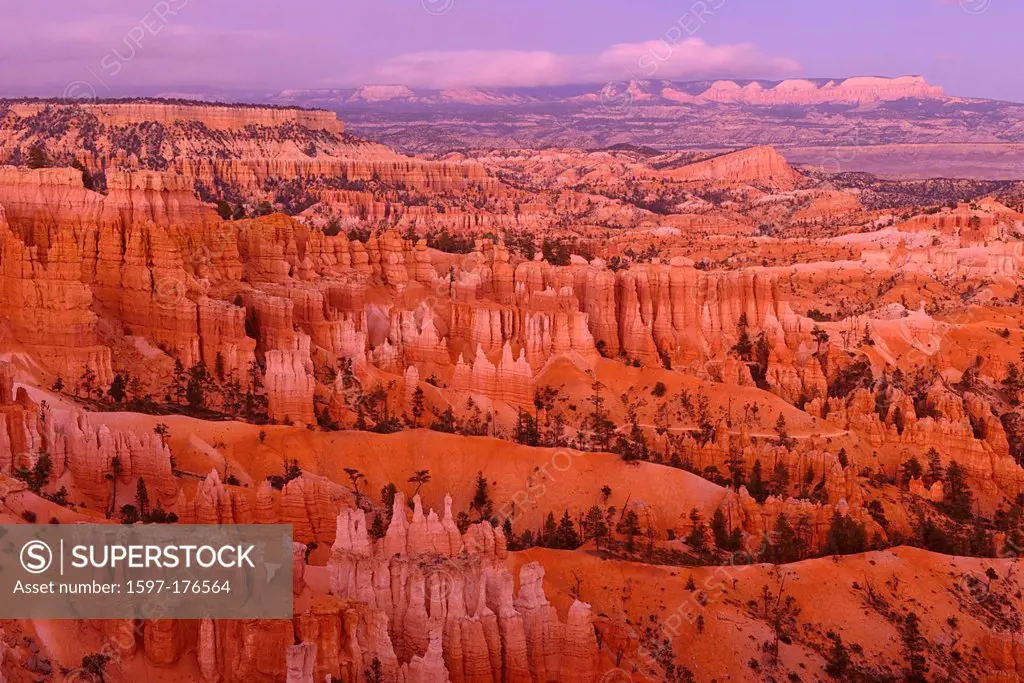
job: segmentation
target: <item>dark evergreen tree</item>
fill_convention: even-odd
[[[722,550],[733,550],[726,518],[722,510],[719,508],[714,512],[710,526],[712,535],[715,543],[718,548]]]
[[[469,509],[477,514],[480,521],[486,520],[490,519],[493,514],[493,504],[490,498],[488,481],[481,471],[477,475],[474,495]]]
[[[867,548],[867,536],[865,527],[850,517],[841,515],[837,510],[833,516],[826,539],[825,552],[829,554],[843,555],[864,552]]]
[[[123,402],[127,394],[127,387],[129,379],[127,371],[123,373],[118,370],[115,374],[110,386],[107,391],[108,396],[117,403]]]
[[[579,547],[580,543],[579,534],[573,521],[567,510],[565,510],[562,517],[559,522],[557,532],[562,543],[562,547],[566,549],[575,549]]]
[[[831,677],[844,680],[851,665],[851,660],[847,649],[843,643],[840,635],[832,632],[828,632],[827,636],[833,642],[827,654],[827,660],[826,671]]]
[[[928,465],[928,472],[929,484],[943,480],[945,472],[941,462],[941,458],[939,452],[934,448],[930,448],[927,453]]]
[[[189,379],[188,374],[183,364],[180,359],[175,359],[172,375],[171,388],[171,395],[173,400],[177,403],[182,403],[186,401]]]
[[[902,641],[909,669],[906,673],[906,681],[921,682],[926,681],[925,674],[929,669],[926,655],[927,647],[927,642],[920,630],[920,622],[916,613],[910,612],[905,618],[902,631]]]
[[[689,514],[689,518],[692,526],[690,533],[687,538],[687,542],[693,550],[699,553],[703,553],[707,548],[707,540],[708,530],[698,509],[694,507]]]
[[[909,482],[913,479],[922,477],[923,471],[922,466],[916,457],[912,457],[902,465],[902,485],[905,487],[909,486]]]
[[[764,502],[768,495],[763,480],[763,468],[760,459],[757,459],[753,466],[749,483],[747,487],[748,491],[752,497],[760,503]]]
[[[974,503],[973,494],[966,480],[966,474],[963,468],[957,462],[952,462],[947,469],[944,489],[945,497],[945,504],[948,514],[953,518],[959,521],[966,521],[972,518]]]
[[[149,511],[149,502],[148,493],[144,478],[138,477],[136,489],[136,496],[139,512],[142,517],[145,518]]]
[[[635,511],[631,509],[624,513],[617,529],[618,532],[626,536],[626,550],[632,552],[634,548],[636,536],[641,533],[641,528],[639,523],[639,519]],[[703,536],[706,536],[706,530],[702,537],[703,542]]]

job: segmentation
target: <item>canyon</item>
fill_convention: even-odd
[[[920,651],[934,676],[954,680],[1011,680],[1021,675],[1019,550],[1024,496],[1020,276],[1024,263],[1024,195],[1016,185],[967,179],[885,180],[796,167],[774,146],[753,143],[740,149],[487,145],[412,155],[357,136],[368,128],[320,110],[142,100],[125,102],[5,101],[0,108],[0,515],[4,523],[63,523],[289,524],[293,534],[294,613],[291,620],[3,621],[0,681],[33,680],[42,659],[75,672],[83,657],[120,643],[105,680],[483,682],[822,678],[834,675],[841,647],[849,680],[899,678],[909,613],[928,645]],[[953,99],[918,78],[722,83],[657,90],[658,103],[634,93],[636,106],[766,107],[828,103],[882,108],[909,97],[948,107]],[[366,106],[428,96],[394,87],[348,93]],[[162,518],[140,520],[139,489]]]

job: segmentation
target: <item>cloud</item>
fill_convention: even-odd
[[[173,16],[160,17],[151,12],[139,16],[107,14],[89,19],[70,19],[52,22],[43,36],[32,30],[32,20],[14,21],[9,39],[0,45],[0,64],[5,68],[5,95],[20,90],[35,94],[58,94],[66,83],[88,82],[100,97],[125,94],[125,87],[165,87],[178,84],[205,84],[221,82],[236,84],[261,84],[267,79],[277,79],[283,83],[294,70],[294,65],[266,58],[271,46],[282,52],[297,53],[302,43],[291,36],[272,31],[231,27],[221,28],[179,21]]]
[[[752,44],[710,45],[701,39],[691,38],[674,43],[664,40],[616,44],[595,55],[570,55],[547,51],[496,50],[426,51],[404,54],[386,61],[371,74],[376,82],[399,83],[413,86],[445,88],[473,86],[506,87],[546,86],[575,83],[598,83],[639,78],[686,79],[762,77],[766,78],[792,76],[800,72],[800,65],[793,59],[766,55]]]
[[[649,78],[686,79],[729,77],[764,77],[791,76],[800,72],[800,66],[796,61],[787,57],[776,57],[765,55],[755,45],[748,43],[712,46],[697,38],[691,38],[675,44],[665,40],[653,40],[640,43],[616,44],[600,55],[599,62],[613,70],[618,69],[627,70],[638,77]]]
[[[404,54],[388,60],[373,73],[373,77],[383,82],[403,84],[422,87],[500,86],[555,85],[571,81],[573,72],[577,70],[576,58],[545,51],[491,50],[466,50],[462,51],[427,51]]]
[[[195,88],[335,87],[382,83],[438,88],[596,84],[640,78],[689,79],[791,76],[801,71],[799,65],[790,58],[765,54],[757,46],[746,43],[711,45],[697,38],[616,44],[592,54],[575,54],[556,50],[484,49],[418,51],[390,56],[385,47],[351,57],[347,44],[328,44],[282,28],[225,26],[203,21],[198,2],[173,15],[157,16],[147,4],[134,14],[113,0],[94,0],[101,8],[81,16],[60,16],[44,25],[34,4],[7,19],[7,40],[0,42],[0,64],[5,70],[0,95],[38,94],[59,95],[70,84],[89,83],[99,96],[114,96],[161,90],[189,90]],[[183,0],[171,0],[173,6],[182,5]]]

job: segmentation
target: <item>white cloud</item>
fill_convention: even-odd
[[[760,77],[769,78],[796,75],[801,69],[794,59],[766,55],[752,44],[710,45],[701,39],[691,38],[674,44],[665,40],[616,44],[596,55],[570,55],[547,51],[492,50],[428,51],[409,53],[387,60],[371,74],[375,81],[425,87],[503,86],[507,87],[538,86],[574,83],[595,83],[640,78],[687,79]]]

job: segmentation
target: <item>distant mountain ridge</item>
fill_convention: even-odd
[[[476,106],[521,106],[563,104],[622,106],[628,103],[658,105],[718,103],[757,106],[836,104],[857,105],[910,98],[941,99],[946,97],[943,88],[929,84],[922,76],[876,77],[871,75],[840,79],[734,80],[695,81],[647,80],[616,81],[608,83],[534,87],[475,87],[440,89],[414,88],[399,84],[363,86],[356,88],[306,90],[286,90],[268,99],[273,103],[312,106],[387,106],[402,105],[425,106],[465,105]]]
[[[858,150],[880,145],[1018,145],[1024,143],[1024,104],[957,96],[917,75],[892,77],[866,76],[824,79],[679,81],[654,79],[537,87],[427,89],[398,85],[373,85],[349,89],[291,90],[260,98],[269,103],[318,107],[337,111],[354,134],[377,140],[403,152],[440,154],[467,149],[564,148],[597,149],[623,144],[660,150],[704,150],[712,152],[767,145],[783,151],[814,147],[814,152],[796,154],[805,163],[848,170],[867,157]],[[1002,162],[997,177],[1018,177],[1016,153]],[[898,153],[903,166],[914,165],[914,153]]]

